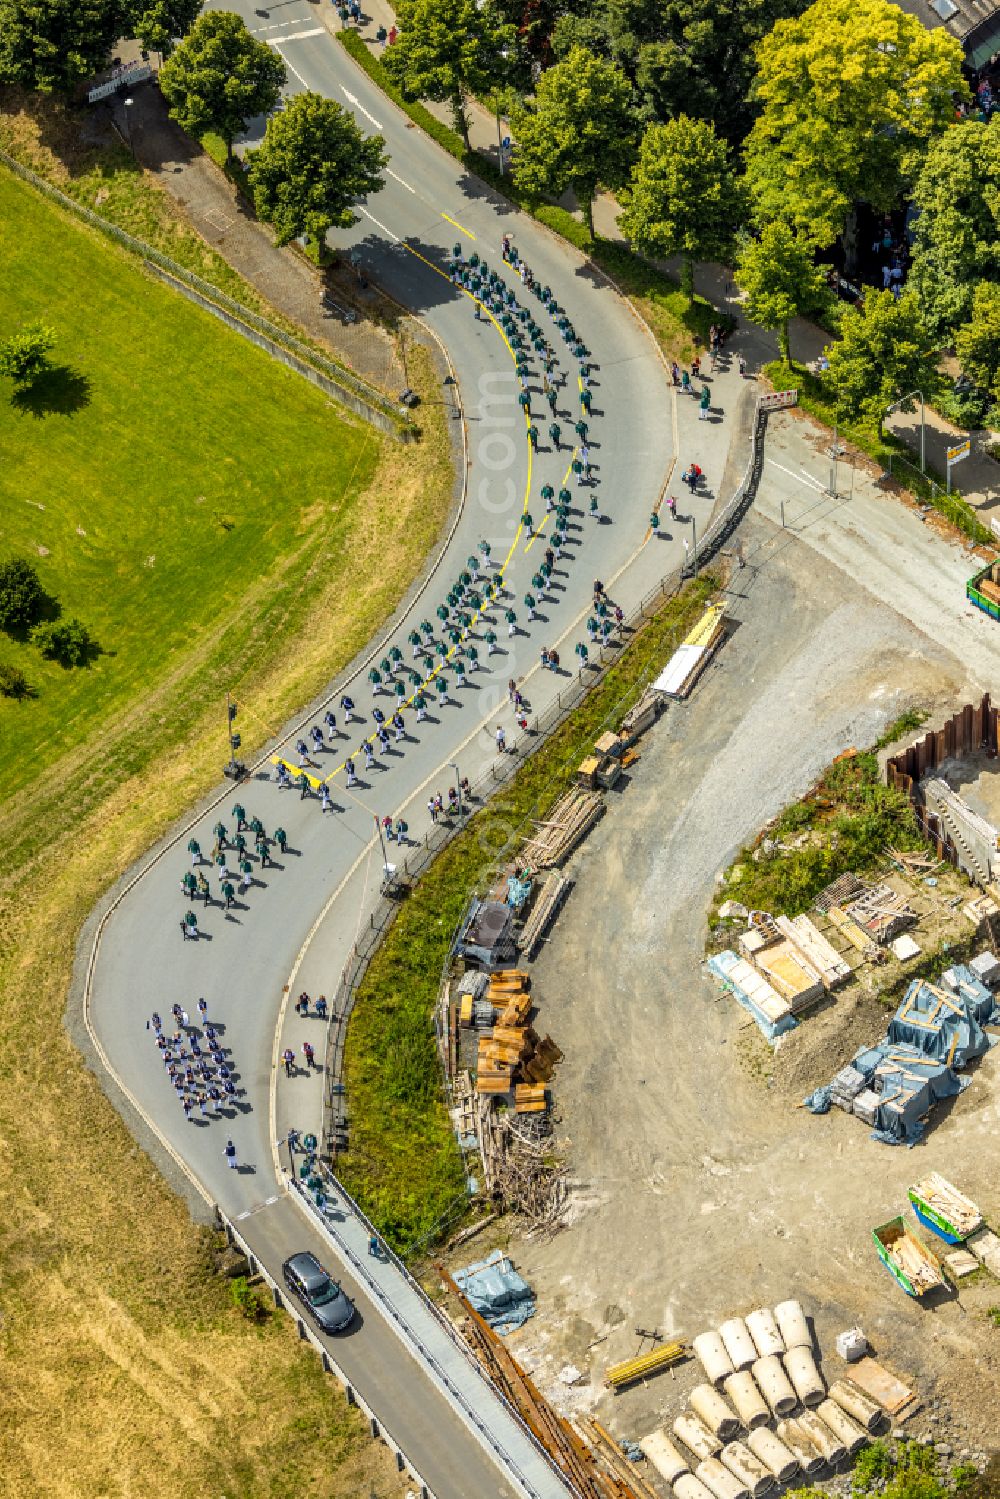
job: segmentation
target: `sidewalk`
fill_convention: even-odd
[[[355,324],[348,324],[323,307],[321,299],[325,283],[322,274],[293,249],[277,247],[269,230],[248,212],[235,187],[218,166],[170,120],[158,87],[149,84],[136,87],[130,115],[132,142],[137,160],[178,204],[199,234],[276,309],[359,375],[393,394],[407,384],[392,338],[362,313]],[[350,300],[361,303],[364,294],[352,287]],[[123,106],[114,104],[120,125]]]

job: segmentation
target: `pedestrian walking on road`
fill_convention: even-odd
[[[329,789],[325,782],[321,786],[321,812],[325,813],[333,808]]]
[[[498,752],[503,754],[506,750],[506,737],[505,732],[502,726],[498,725],[496,729],[496,743]]]
[[[231,881],[227,880],[223,882],[221,889],[225,902],[226,909],[230,909],[235,903],[235,888]]]
[[[549,434],[556,452],[560,450],[561,426],[557,423],[552,423],[549,428]]]
[[[249,890],[253,882],[253,867],[250,860],[245,858],[240,862],[241,880],[241,887],[244,892]]]
[[[205,997],[200,997],[197,1002],[197,1008],[203,1024],[207,1017],[208,1006]]]
[[[327,736],[330,743],[333,743],[338,737],[335,714],[329,709],[324,716],[324,722],[327,728]]]
[[[325,1020],[328,1013],[328,1003],[325,995],[321,995],[317,999],[314,1006],[316,1017]]]
[[[303,1055],[308,1069],[312,1069],[316,1065],[314,1049],[310,1041],[305,1041],[302,1046]]]
[[[278,845],[280,852],[284,855],[286,850],[287,842],[287,835],[284,829],[280,826],[275,829],[274,836],[274,842]]]
[[[201,864],[202,860],[202,854],[199,842],[193,838],[188,842],[187,849],[191,856],[192,866],[197,866]]]
[[[198,932],[197,918],[194,912],[189,910],[183,919],[181,924],[185,940],[197,940]]]
[[[354,705],[353,700],[346,694],[340,699],[340,705],[341,709],[344,714],[346,723],[350,723],[354,715]]]
[[[237,1152],[234,1142],[230,1139],[228,1139],[224,1150],[224,1154],[228,1162],[230,1169],[237,1169]]]
[[[236,830],[239,834],[247,825],[246,815],[244,807],[239,802],[233,806],[231,814],[236,823]]]
[[[300,800],[308,798],[311,793],[311,788],[309,778],[303,771],[300,775]]]
[[[282,1054],[282,1059],[285,1069],[286,1077],[290,1078],[292,1075],[292,1070],[295,1058],[294,1053],[290,1048],[285,1048]]]
[[[699,401],[699,420],[707,420],[709,415],[711,398],[709,389],[706,384],[702,389]]]

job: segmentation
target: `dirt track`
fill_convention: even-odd
[[[755,545],[774,536],[769,522],[755,519],[746,551],[770,560],[735,575],[733,609],[741,623],[687,705],[673,707],[646,740],[630,781],[569,868],[577,884],[533,972],[542,1021],[567,1054],[556,1077],[557,1106],[577,1187],[569,1227],[550,1241],[514,1241],[510,1251],[539,1294],[539,1311],[510,1344],[566,1411],[599,1409],[616,1434],[638,1437],[680,1410],[683,1393],[699,1376],[695,1365],[610,1400],[599,1385],[605,1366],[638,1351],[637,1326],[690,1337],[724,1316],[796,1295],[814,1317],[829,1371],[841,1367],[832,1346],[835,1333],[859,1321],[882,1357],[930,1402],[907,1430],[951,1441],[957,1454],[995,1445],[999,1339],[982,1314],[1000,1300],[1000,1285],[963,1285],[962,1299],[925,1309],[906,1298],[876,1261],[869,1230],[906,1206],[906,1186],[925,1170],[940,1168],[995,1217],[1000,1214],[995,1156],[1000,1048],[980,1062],[971,1086],[913,1151],[876,1145],[857,1121],[837,1111],[818,1119],[793,1105],[884,1026],[885,1014],[875,1002],[836,1005],[786,1039],[775,1060],[746,1016],[701,970],[706,913],[717,875],[744,841],[806,788],[836,752],[870,743],[903,708],[917,703],[939,716],[987,684],[969,681],[962,665],[796,540],[755,553]],[[585,1375],[572,1389],[556,1376],[569,1363]]]

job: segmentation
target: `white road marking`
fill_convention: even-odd
[[[275,47],[290,42],[313,37],[325,33],[325,28],[319,27],[296,33],[292,33],[277,39],[267,38],[267,44]]]
[[[406,182],[390,169],[387,168],[387,174],[409,191],[415,195],[416,195],[416,190],[412,188],[412,186]]]
[[[791,477],[798,482],[805,482],[810,484],[818,493],[826,493],[826,487],[810,476],[804,470],[800,473],[796,473],[783,465],[768,457],[767,462],[772,466],[777,468]]]
[[[283,53],[279,53],[286,66],[294,75],[304,87],[308,90],[309,86],[307,82],[285,55]],[[273,45],[278,46],[275,42]]]
[[[382,131],[383,126],[367,110],[351,92],[342,87],[342,91],[346,99],[369,120],[376,130]]]
[[[359,206],[358,211],[367,218],[397,244],[401,244],[402,242],[399,236],[395,235],[390,229],[378,220],[365,208]]]
[[[263,1201],[248,1209],[236,1215],[235,1221],[241,1221],[277,1201],[282,1194],[278,1193],[267,1198]]]

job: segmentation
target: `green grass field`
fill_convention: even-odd
[[[11,794],[142,694],[187,650],[205,638],[278,557],[284,560],[286,586],[315,559],[318,550],[343,549],[356,498],[370,480],[379,445],[360,424],[348,424],[318,391],[146,274],[137,265],[8,174],[0,172],[0,331],[40,318],[58,331],[54,361],[63,369],[34,410],[11,402],[10,382],[0,382],[0,555],[22,554],[35,561],[45,590],[89,626],[103,652],[89,668],[68,671],[41,657],[31,644],[0,636],[0,660],[20,666],[39,695],[31,701],[2,704],[5,752],[0,769],[0,795]]]

